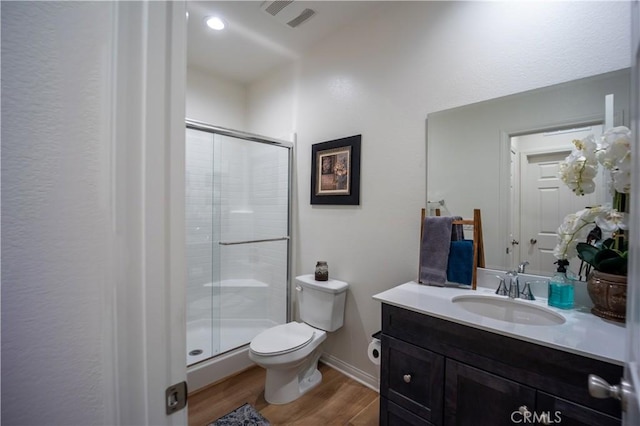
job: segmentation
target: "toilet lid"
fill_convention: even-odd
[[[262,355],[276,355],[289,352],[300,348],[306,345],[312,340],[314,333],[313,328],[301,323],[292,322],[273,327],[262,332],[253,339],[250,344],[250,348],[254,353]]]

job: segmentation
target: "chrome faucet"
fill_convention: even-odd
[[[520,291],[518,277],[518,272],[516,271],[511,271],[506,274],[506,275],[510,277],[510,281],[508,291],[508,297],[513,299],[521,297],[520,296]]]
[[[521,273],[525,273],[525,267],[530,264],[529,263],[528,261],[524,261],[518,265],[517,272],[523,274]]]
[[[510,271],[505,274],[509,279],[509,285],[507,289],[505,278],[498,275],[496,275],[499,281],[499,285],[495,293],[499,295],[505,295],[513,299],[520,298],[528,300],[536,300],[530,287],[530,283],[526,282],[523,289],[521,291],[520,289],[518,271]],[[523,270],[526,265],[523,265],[522,268]]]

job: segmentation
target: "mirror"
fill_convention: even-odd
[[[605,118],[605,96],[613,94],[613,124],[629,126],[630,86],[629,68],[617,71],[429,114],[427,120],[427,198],[429,211],[439,207],[443,215],[469,217],[475,208],[480,208],[482,213],[485,254],[487,268],[506,270],[514,269],[520,262],[529,261],[528,273],[550,275],[555,271],[553,252],[556,242],[555,231],[564,218],[566,208],[572,213],[591,204],[608,201],[609,196],[605,190],[588,199],[575,197],[556,177],[557,163],[573,149],[572,140],[582,138],[590,133],[598,134]],[[537,172],[545,174],[539,177],[548,183],[555,179],[554,185],[538,187],[544,194],[533,194],[521,191]],[[561,142],[543,146],[522,137],[538,133],[540,138],[548,137]],[[529,230],[534,223],[542,228],[535,232]],[[568,206],[558,207],[562,202]],[[563,148],[562,139],[567,142]]]

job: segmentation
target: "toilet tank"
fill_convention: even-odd
[[[316,328],[330,332],[338,329],[343,326],[346,295],[348,283],[333,279],[326,281],[316,281],[313,274],[296,277],[296,282],[297,298],[299,305],[299,311],[302,321]]]

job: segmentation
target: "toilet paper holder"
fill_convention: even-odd
[[[372,339],[367,349],[368,353],[369,360],[376,365],[380,365],[381,352],[380,348],[381,346],[380,342],[381,332],[380,330],[372,335]]]

